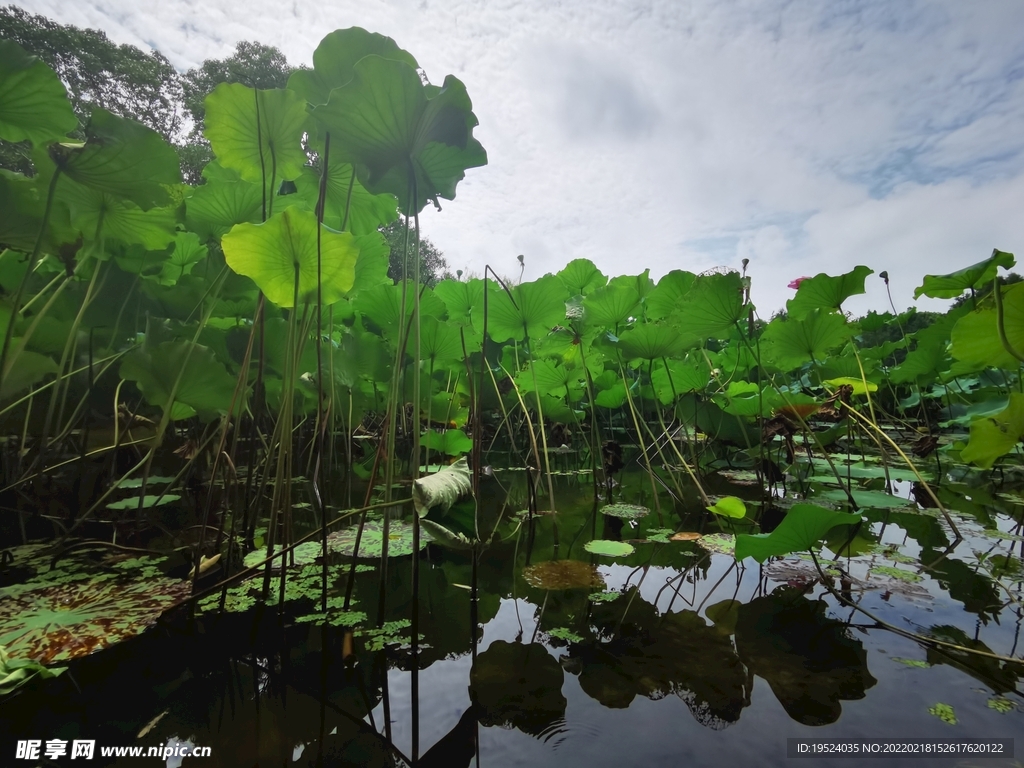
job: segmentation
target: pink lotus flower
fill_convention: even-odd
[[[806,280],[811,279],[807,276],[803,276],[793,280],[788,284],[788,288],[793,289],[798,289],[801,283]]]

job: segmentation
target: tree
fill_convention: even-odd
[[[956,308],[961,306],[969,301],[976,302],[971,306],[976,306],[976,303],[987,296],[992,293],[992,284],[988,283],[976,289],[962,295],[954,300],[951,307]],[[998,284],[1002,286],[1021,282],[1024,278],[1015,272],[997,276]]]
[[[448,264],[442,252],[428,239],[421,236],[419,247],[421,282],[431,287],[441,280],[454,277],[450,272]],[[397,221],[381,229],[391,250],[388,274],[396,282],[401,280],[403,272],[403,259],[405,243],[405,222],[401,216]],[[415,234],[410,221],[408,244],[409,252],[413,254]],[[412,267],[410,263],[409,279],[413,278]]]

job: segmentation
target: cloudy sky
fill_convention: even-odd
[[[362,0],[355,2],[180,0],[140,3],[135,0],[26,0],[18,5],[59,21],[102,29],[114,40],[158,49],[181,69],[230,55],[239,40],[256,40],[279,47],[293,64],[308,63],[319,40],[332,29],[358,25],[390,36],[414,55],[435,84],[451,73],[467,84],[480,125],[475,134],[489,152],[489,166],[469,171],[456,200],[424,218],[424,232],[444,251],[452,267],[478,271],[488,262],[500,274],[518,275],[517,254],[524,254],[527,280],[557,269],[573,258],[588,257],[608,274],[635,274],[648,266],[656,279],[671,269],[703,270],[750,259],[754,302],[766,318],[793,293],[786,286],[795,276],[845,272],[860,263],[889,273],[897,308],[908,307],[924,273],[946,273],[988,257],[994,247],[1024,256],[1024,3],[1014,0],[933,1],[847,0],[587,0]],[[856,312],[888,306],[882,281],[871,275],[866,296],[851,300],[847,308]],[[919,308],[939,309],[947,303],[921,299]]]

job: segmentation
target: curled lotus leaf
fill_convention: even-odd
[[[557,560],[533,564],[523,569],[523,578],[531,587],[548,590],[591,589],[606,589],[605,581],[595,566],[584,562],[572,560]]]
[[[636,520],[644,517],[649,514],[649,509],[644,506],[620,503],[607,505],[601,508],[601,513],[607,515],[625,520]]]
[[[136,636],[156,622],[161,613],[187,596],[192,588],[187,581],[159,578],[126,584],[118,580],[98,580],[77,581],[8,594],[0,589],[0,643],[14,659],[29,659],[44,664],[81,657]]]
[[[413,554],[413,527],[411,523],[393,519],[389,522],[388,539],[388,557],[405,557]],[[383,544],[383,520],[367,520],[364,524],[357,557],[365,559],[381,558]],[[328,550],[351,558],[354,552],[358,525],[353,525],[328,535]],[[425,531],[421,531],[420,548],[424,548],[431,539]]]
[[[586,543],[584,547],[588,552],[609,557],[624,557],[634,553],[634,548],[631,544],[619,541],[603,540],[593,540]]]

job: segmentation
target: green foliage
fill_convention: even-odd
[[[966,290],[976,288],[992,281],[999,267],[1010,269],[1016,264],[1012,254],[995,249],[988,259],[950,274],[938,276],[926,275],[921,286],[915,289],[914,298],[924,295],[934,298],[957,298]]]
[[[860,515],[832,511],[816,505],[800,503],[790,508],[782,522],[769,534],[741,534],[736,536],[735,553],[738,562],[750,556],[760,563],[773,556],[779,556],[811,549],[835,525],[859,523],[861,519]]]
[[[873,274],[873,270],[865,266],[857,266],[851,272],[834,277],[821,273],[814,277],[801,282],[795,297],[787,302],[787,312],[793,319],[800,320],[815,310],[821,310],[825,312],[840,311],[845,300],[851,296],[865,293],[864,283],[867,276]]]
[[[746,506],[742,500],[736,497],[730,496],[726,496],[719,499],[714,505],[707,507],[707,509],[717,515],[735,519],[741,519],[746,516]]]
[[[67,99],[64,87],[54,72],[41,61],[30,56],[16,43],[0,39],[0,139],[11,142],[29,141],[35,144],[62,139],[76,127],[78,122]]]
[[[595,539],[587,542],[584,547],[587,551],[591,553],[608,557],[624,557],[634,553],[634,547],[626,542],[603,540]]]
[[[928,709],[929,713],[933,715],[949,725],[956,725],[958,722],[953,707],[943,703],[938,703]]]
[[[1004,410],[997,414],[976,419],[971,422],[970,437],[968,444],[961,453],[963,460],[985,468],[991,467],[998,458],[1010,452],[1024,436],[1024,394],[1014,392],[1009,394],[1009,403]]]

